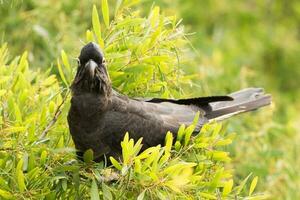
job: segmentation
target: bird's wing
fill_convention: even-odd
[[[232,97],[228,96],[210,96],[206,97],[198,97],[194,98],[178,99],[173,99],[155,98],[135,98],[136,100],[148,102],[157,103],[168,102],[181,105],[195,105],[199,106],[206,105],[209,103],[215,102],[226,101],[232,101],[233,99]]]
[[[114,95],[120,99],[122,99],[127,102],[126,104],[127,109],[132,113],[153,118],[162,122],[167,130],[169,130],[177,132],[178,128],[181,124],[189,125],[192,123],[195,116],[198,111],[200,112],[200,118],[195,130],[197,133],[200,129],[207,120],[205,116],[206,113],[212,111],[209,103],[214,102],[228,101],[232,101],[234,99],[229,96],[222,96],[202,97],[183,99],[174,99],[152,98],[136,98],[130,99],[126,96],[114,91]]]

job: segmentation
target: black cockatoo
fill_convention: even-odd
[[[113,156],[117,159],[121,157],[122,153],[120,144],[126,132],[129,132],[131,137],[136,140],[143,137],[143,149],[160,144],[164,143],[166,132],[170,131],[174,134],[176,134],[181,124],[191,125],[196,113],[200,111],[200,117],[195,130],[195,134],[199,132],[202,126],[212,120],[221,120],[243,112],[254,110],[271,103],[271,96],[264,94],[263,90],[259,88],[247,88],[225,96],[200,97],[187,99],[162,99],[158,98],[146,99],[134,99],[121,94],[112,89],[111,81],[108,74],[103,53],[97,44],[93,43],[89,43],[82,48],[79,58],[79,64],[77,73],[71,87],[72,93],[71,106],[68,115],[68,121],[71,134],[77,150],[77,154],[80,158],[84,152],[89,149],[93,149],[95,161],[101,161],[105,157]]]

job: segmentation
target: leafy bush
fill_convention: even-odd
[[[5,45],[0,48],[0,90],[1,106],[0,129],[2,138],[0,142],[0,196],[4,199],[97,199],[101,198],[106,199],[120,198],[127,199],[189,199],[193,198],[214,199],[230,199],[234,198],[263,199],[268,195],[252,195],[257,182],[257,176],[252,180],[248,192],[241,193],[250,175],[236,187],[233,183],[232,170],[228,164],[231,160],[224,147],[232,142],[233,134],[226,135],[219,124],[206,125],[197,136],[191,137],[194,127],[194,123],[187,127],[181,126],[174,147],[172,133],[167,133],[165,146],[152,147],[138,154],[141,148],[142,139],[135,142],[126,134],[122,143],[123,157],[122,161],[110,158],[115,168],[108,167],[103,163],[93,163],[92,158],[92,151],[87,151],[84,155],[85,162],[77,161],[74,156],[75,149],[66,124],[66,116],[69,106],[69,94],[68,87],[73,76],[71,65],[67,54],[62,50],[62,58],[57,61],[58,70],[63,83],[61,85],[55,75],[50,74],[51,69],[45,72],[30,69],[28,64],[26,51],[22,56],[9,61],[7,49]],[[190,77],[184,75],[180,60],[184,60],[186,44],[185,36],[175,17],[171,17],[160,14],[158,6],[153,8],[148,17],[142,17],[130,7],[137,1],[118,1],[113,20],[109,22],[110,16],[107,1],[103,0],[102,9],[105,28],[100,22],[96,7],[94,7],[92,19],[93,31],[87,31],[87,41],[96,40],[104,49],[114,87],[130,95],[160,95],[164,97],[185,95],[182,89]],[[196,116],[194,122],[198,122]]]

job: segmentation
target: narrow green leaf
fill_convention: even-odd
[[[110,189],[103,181],[102,185],[103,199],[104,200],[112,200],[113,198],[112,194],[111,193]]]
[[[83,159],[85,163],[89,163],[93,161],[94,157],[94,153],[92,149],[89,149],[85,151],[83,157]]]
[[[26,189],[25,183],[25,179],[23,171],[22,172],[23,166],[23,159],[20,159],[17,165],[16,170],[16,177],[19,190],[22,192]]]
[[[229,181],[225,182],[225,185],[224,185],[222,194],[225,198],[232,190],[233,185],[233,181],[231,178]]]
[[[109,9],[107,0],[102,0],[102,13],[104,22],[107,28],[109,27]]]
[[[22,116],[21,111],[17,103],[15,101],[14,104],[14,111],[17,122],[21,123],[22,121]]]
[[[113,165],[116,169],[121,170],[122,168],[122,167],[119,162],[112,157],[110,157],[110,160]]]
[[[179,129],[178,132],[177,137],[177,141],[181,141],[183,137],[185,130],[185,126],[186,125],[182,124]]]
[[[64,136],[62,135],[59,140],[57,144],[56,148],[63,148],[64,146]]]
[[[94,41],[94,37],[92,31],[88,30],[86,32],[86,38],[87,42],[91,42]]]
[[[136,158],[135,160],[134,171],[136,173],[141,173],[141,167],[142,169],[141,164],[141,163],[140,159]]]
[[[2,130],[3,133],[11,133],[24,132],[26,129],[26,127],[20,126],[16,127],[11,127],[3,129]]]
[[[120,8],[121,8],[121,6],[123,2],[123,0],[117,0],[115,10],[115,16],[117,16]]]
[[[175,145],[175,150],[178,151],[180,150],[182,145],[181,145],[180,141],[176,141],[174,147]]]
[[[257,176],[255,177],[254,178],[251,183],[249,191],[249,196],[251,196],[256,187],[258,181],[258,177]]]
[[[0,197],[1,197],[5,199],[13,199],[14,198],[12,194],[8,191],[7,191],[0,189]]]
[[[46,150],[43,150],[40,157],[40,161],[41,165],[45,165],[47,157],[48,154]]]
[[[168,133],[166,135],[166,139],[164,140],[166,140],[165,144],[166,142],[165,147],[165,152],[168,153],[170,152],[172,147],[173,141],[173,135],[169,130]]]
[[[97,9],[95,5],[93,5],[92,18],[92,23],[94,32],[96,35],[98,42],[101,47],[103,47],[103,41],[101,33],[101,27],[99,19],[99,17]]]
[[[137,200],[143,200],[145,195],[145,190],[142,192],[141,192],[137,198]]]
[[[240,193],[244,188],[245,185],[252,174],[250,173],[241,183],[240,185],[235,188],[237,191],[236,193],[237,195],[240,194]]]
[[[69,85],[67,81],[63,72],[62,67],[60,63],[59,59],[57,59],[57,65],[59,73],[60,76],[62,80],[66,86],[70,86]]]
[[[193,124],[188,127],[187,128],[185,131],[184,146],[187,146],[190,140],[192,134],[195,128],[195,127]]]
[[[95,179],[93,179],[91,188],[90,192],[91,200],[100,200],[98,189],[97,183],[96,183]]]
[[[71,73],[71,67],[69,62],[68,57],[64,50],[61,50],[61,55],[64,66],[65,66],[69,73]]]
[[[198,123],[200,114],[200,111],[198,111],[195,116],[193,120],[193,123],[192,123],[195,127]]]

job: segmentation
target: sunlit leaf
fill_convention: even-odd
[[[254,177],[250,185],[249,194],[249,196],[251,196],[256,187],[258,181],[258,177],[256,177],[258,176]]]
[[[122,168],[122,167],[117,160],[116,160],[112,157],[110,157],[110,160],[113,165],[116,169],[121,170]]]
[[[25,178],[22,168],[23,170],[23,159],[20,159],[17,165],[16,170],[16,177],[18,185],[19,190],[22,192],[26,189],[25,182]]]
[[[109,27],[109,9],[107,0],[102,0],[102,13],[105,25],[107,26],[105,27]]]

